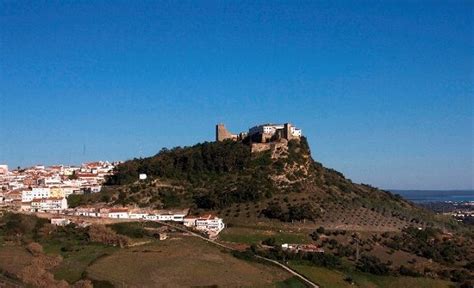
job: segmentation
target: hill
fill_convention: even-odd
[[[424,278],[444,279],[460,283],[474,279],[472,271],[474,250],[472,229],[456,222],[449,217],[435,214],[419,207],[401,197],[365,184],[354,183],[342,174],[313,160],[307,140],[303,137],[289,141],[282,139],[274,142],[253,144],[243,141],[206,142],[189,147],[180,147],[162,150],[152,157],[129,160],[118,166],[114,175],[109,180],[103,192],[86,195],[72,195],[67,199],[71,206],[100,202],[116,205],[162,208],[174,208],[191,207],[191,213],[213,212],[224,218],[227,227],[219,235],[219,241],[241,250],[247,248],[241,259],[252,259],[252,255],[257,254],[283,262],[289,261],[309,278],[329,269],[335,271],[334,282],[326,285],[331,288],[343,280],[350,284],[352,279],[361,287],[385,287],[385,283],[394,277],[402,276],[399,287],[405,287],[407,283],[421,283],[425,286],[435,283]],[[312,244],[324,249],[324,253],[295,253],[281,250],[281,243],[301,243]],[[141,173],[147,173],[147,180],[138,180]],[[442,288],[447,286],[445,282],[439,282]],[[330,281],[329,277],[319,281]]]
[[[325,167],[313,159],[306,138],[288,140],[283,139],[269,143],[250,143],[243,141],[206,142],[189,147],[178,147],[170,150],[164,149],[154,156],[127,161],[117,167],[115,175],[107,180],[109,185],[104,192],[81,197],[82,203],[100,201],[117,204],[159,208],[191,207],[191,213],[213,212],[224,218],[227,228],[219,235],[220,241],[239,247],[250,247],[251,252],[282,261],[294,259],[295,263],[309,267],[305,271],[311,274],[316,265],[336,270],[359,283],[368,281],[364,273],[374,274],[381,277],[396,276],[439,278],[459,282],[472,279],[473,231],[449,217],[432,213],[396,195],[365,184],[354,183],[340,172]],[[311,255],[286,253],[281,251],[281,243],[303,243],[314,244],[325,249],[325,257]],[[147,180],[138,180],[140,173],[147,173]]]
[[[136,204],[142,207],[150,206],[158,208],[191,207],[196,211],[203,210],[217,211],[229,218],[240,218],[277,219],[282,222],[311,221],[348,229],[362,229],[367,228],[385,231],[401,230],[405,226],[414,225],[421,227],[437,225],[454,227],[455,223],[438,219],[431,213],[415,206],[401,197],[365,184],[356,184],[342,174],[313,160],[306,138],[287,141],[283,140],[269,144],[251,144],[240,141],[206,142],[189,147],[164,149],[152,157],[129,160],[118,166],[115,175],[108,179],[108,184],[114,187],[104,200],[110,200],[117,204]],[[139,173],[146,173],[149,178],[145,181],[138,181]],[[256,149],[255,145],[267,146]],[[264,150],[259,152],[250,152],[256,150]]]

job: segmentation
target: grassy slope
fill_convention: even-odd
[[[102,258],[87,269],[89,277],[100,280],[108,280],[117,285],[132,285],[142,287],[152,287],[157,285],[165,287],[202,286],[218,285],[220,287],[236,287],[240,286],[251,287],[271,287],[277,285],[281,287],[298,287],[286,285],[283,281],[289,278],[288,274],[275,267],[240,260],[199,239],[187,237],[180,239],[171,239],[134,248],[120,250],[110,256]]]
[[[276,242],[280,244],[287,243],[309,243],[310,239],[306,233],[291,232],[279,232],[272,230],[257,230],[249,228],[235,227],[230,227],[221,232],[219,239],[225,241],[238,243],[251,244],[255,244],[260,242],[270,237],[275,238]]]
[[[31,254],[23,247],[9,245],[0,247],[0,270],[13,274],[17,274],[26,266],[30,264],[33,258]]]
[[[60,255],[63,257],[63,262],[53,271],[56,279],[63,279],[71,283],[73,283],[81,279],[88,266],[101,257],[114,253],[119,249],[115,247],[110,247],[99,244],[91,243],[74,247],[74,251],[63,252],[60,248],[64,245],[60,243],[46,243],[44,246],[44,251],[49,254]]]
[[[446,281],[423,278],[406,277],[402,276],[398,277],[386,276],[377,276],[365,273],[357,272],[350,272],[346,274],[339,271],[331,270],[321,267],[291,264],[289,266],[298,271],[310,279],[321,285],[322,288],[345,288],[354,287],[344,280],[349,275],[359,287],[376,288],[404,288],[408,287],[427,288],[443,288],[454,287],[454,283]]]

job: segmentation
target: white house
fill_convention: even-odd
[[[48,187],[35,187],[31,189],[33,190],[26,190],[22,191],[22,202],[30,202],[34,199],[49,198],[51,195],[51,189]]]
[[[162,221],[168,221],[183,222],[184,218],[188,213],[188,209],[183,209],[185,210],[174,210],[170,211],[166,210],[162,210],[156,211],[157,219],[157,220]]]
[[[195,227],[196,225],[196,220],[199,218],[195,216],[187,216],[185,217],[184,217],[183,221],[183,225],[187,227]]]
[[[154,214],[148,214],[145,216],[145,220],[154,221],[158,220],[158,216]]]
[[[52,225],[61,226],[65,226],[71,223],[71,221],[65,218],[61,217],[55,217],[51,218],[51,223]]]
[[[74,194],[74,187],[70,186],[63,186],[61,187],[63,191],[65,197],[67,198],[69,195]]]
[[[173,215],[171,214],[158,214],[157,216],[157,220],[162,221],[172,221],[173,217]]]
[[[149,213],[139,210],[132,210],[134,211],[130,211],[129,216],[130,219],[146,219],[146,217],[148,214]]]
[[[54,175],[56,176],[47,177],[43,179],[45,185],[48,186],[56,186],[61,185],[62,181],[62,179],[58,176],[60,175]]]
[[[129,213],[127,208],[113,208],[109,210],[108,214],[108,218],[112,218],[127,219],[129,218]]]
[[[98,209],[91,207],[78,207],[80,208],[76,208],[74,212],[74,215],[78,216],[95,217],[100,217],[100,214]]]
[[[196,229],[201,230],[211,230],[215,232],[219,232],[223,230],[225,228],[225,224],[223,223],[223,219],[218,217],[211,214],[207,214],[196,219]]]
[[[9,171],[8,166],[9,165],[3,164],[1,165],[0,166],[0,174],[3,175],[7,175]]]
[[[183,224],[188,227],[193,227],[199,230],[204,231],[210,234],[216,235],[225,228],[225,223],[224,225],[223,219],[211,214],[206,214],[198,217],[194,216],[188,216],[183,218]]]

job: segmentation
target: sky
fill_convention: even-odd
[[[153,155],[163,147],[188,146],[200,142],[214,140],[215,124],[223,122],[233,132],[244,131],[255,124],[271,122],[290,122],[302,129],[309,142],[314,159],[343,173],[354,181],[389,189],[474,189],[473,101],[474,65],[473,1],[194,1],[0,1],[0,162],[14,168],[40,164],[75,164],[92,160],[122,160]]]

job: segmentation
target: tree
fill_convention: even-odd
[[[274,246],[276,245],[276,241],[274,237],[270,237],[272,238],[268,238],[262,241],[262,244],[269,246]]]
[[[325,234],[325,228],[321,226],[320,227],[316,229],[316,232],[320,234]]]
[[[278,203],[274,202],[272,202],[266,207],[268,208],[263,209],[262,212],[263,215],[269,218],[278,219],[282,219],[283,215],[283,212],[281,207]]]
[[[363,255],[359,261],[357,265],[357,269],[363,272],[367,272],[376,275],[387,275],[389,272],[389,267],[385,264],[380,261],[377,257],[373,256],[371,256]]]

